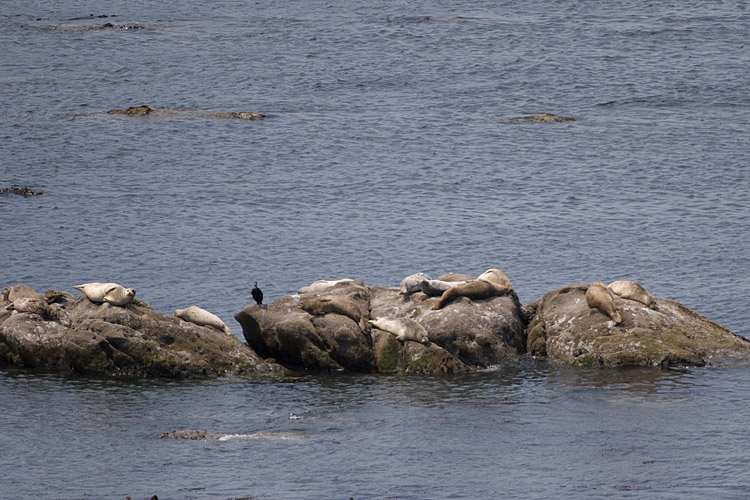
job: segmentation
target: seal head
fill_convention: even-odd
[[[635,281],[614,281],[607,286],[607,287],[611,293],[623,299],[627,299],[639,302],[652,309],[656,309],[657,308],[655,299],[651,295],[641,284]]]

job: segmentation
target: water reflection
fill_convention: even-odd
[[[676,390],[687,390],[701,384],[692,371],[687,369],[663,369],[659,367],[598,368],[584,369],[562,366],[544,369],[548,382],[572,389],[604,389],[616,391],[635,392],[647,394],[653,394]]]

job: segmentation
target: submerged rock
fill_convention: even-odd
[[[36,191],[28,187],[5,187],[0,189],[0,194],[13,194],[25,197],[30,197],[39,195],[44,194],[40,191]]]
[[[187,440],[210,441],[218,440],[224,435],[219,433],[202,430],[195,430],[190,429],[186,430],[176,430],[159,435],[160,439],[178,439]]]
[[[156,313],[144,302],[136,300],[124,306],[117,306],[107,303],[95,304],[84,296],[76,298],[72,295],[51,290],[43,296],[52,314],[40,314],[31,310],[19,311],[14,304],[20,301],[39,300],[40,297],[7,299],[26,292],[24,285],[6,289],[0,315],[0,363],[53,372],[129,377],[170,377],[174,378],[235,376],[258,373],[280,372],[283,368],[273,363],[265,362],[244,343],[212,327],[198,325]]]
[[[549,123],[572,122],[577,120],[571,117],[567,117],[546,113],[537,113],[535,114],[528,114],[502,118],[497,121],[500,123],[519,124],[530,123]]]
[[[142,30],[147,26],[139,23],[127,24],[114,24],[110,22],[100,24],[82,24],[78,23],[72,24],[32,24],[27,26],[44,31],[55,31],[72,32],[91,31],[111,29],[122,30]],[[95,18],[74,18],[68,20],[71,21],[90,20]],[[108,16],[97,16],[97,18],[105,18]]]
[[[141,105],[139,106],[120,109],[113,109],[106,112],[106,114],[133,116],[158,115],[168,117],[201,117],[205,118],[209,117],[238,119],[245,120],[261,120],[268,117],[260,113],[252,112],[212,112],[197,110],[188,110],[166,109],[153,108],[147,105]]]
[[[107,114],[117,114],[130,116],[145,115],[150,114],[153,109],[146,105],[140,105],[142,106],[131,107],[124,109],[114,109],[107,111]]]
[[[612,320],[600,311],[589,307],[585,296],[589,285],[570,285],[547,293],[529,309],[534,311],[528,327],[527,347],[530,354],[574,365],[591,366],[670,365],[687,365],[702,366],[728,358],[750,358],[750,342],[701,316],[675,301],[655,297],[655,309],[636,301],[614,297],[614,303],[622,318],[622,324],[615,325]]]

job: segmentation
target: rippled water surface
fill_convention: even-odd
[[[503,268],[524,303],[566,284],[631,278],[642,282],[654,295],[674,299],[743,336],[750,337],[747,309],[750,292],[750,151],[750,15],[744,2],[414,1],[410,2],[234,1],[170,3],[6,0],[0,4],[0,187],[28,186],[45,194],[30,198],[0,194],[0,287],[24,282],[40,291],[93,281],[122,282],[163,314],[194,304],[216,313],[241,337],[233,315],[249,302],[252,282],[257,280],[269,301],[318,279],[361,278],[369,285],[395,285],[408,273],[481,272],[490,267]],[[643,498],[745,497],[748,490],[747,369],[579,371],[524,365],[496,372],[446,379],[341,376],[181,383],[70,379],[18,372],[0,373],[0,415],[4,494],[10,498],[267,498]],[[224,441],[159,441],[161,433],[191,427],[236,436]],[[574,122],[532,125],[503,124],[501,118],[540,111],[577,118]],[[140,117],[108,115],[105,110],[141,105],[190,112]],[[211,118],[207,112],[254,111],[270,116],[262,121]],[[91,14],[116,17],[69,20]]]
[[[69,379],[13,372],[0,373],[4,432],[0,441],[6,451],[3,483],[11,498],[149,498],[154,494],[167,499],[216,498],[605,498],[746,498],[750,485],[747,420],[750,413],[744,394],[750,379],[747,369],[664,371],[659,369],[577,370],[560,368],[516,367],[494,372],[444,378],[345,376],[323,376],[288,379],[193,382],[134,382]],[[207,429],[223,436],[222,440],[200,441],[158,439],[161,434],[177,429]]]

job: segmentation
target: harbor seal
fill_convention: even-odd
[[[465,274],[459,273],[450,272],[445,274],[438,277],[437,279],[441,281],[447,281],[451,282],[460,281],[470,281],[478,279],[474,276],[470,276]]]
[[[652,309],[656,309],[656,301],[645,288],[640,283],[633,281],[614,281],[607,286],[611,293],[623,299],[627,299],[639,302]]]
[[[320,280],[316,281],[310,285],[300,288],[297,293],[299,294],[312,293],[316,293],[324,291],[328,289],[341,283],[349,283],[355,281],[352,279],[340,279],[338,280]]]
[[[124,306],[132,301],[136,293],[134,289],[130,288],[126,288],[116,283],[103,283],[93,282],[74,286],[73,288],[82,291],[87,298],[92,302],[99,303],[107,302],[113,305]]]
[[[614,298],[606,286],[600,282],[596,282],[589,285],[585,295],[586,301],[589,308],[596,309],[611,319],[616,324],[620,324],[623,322],[621,314],[617,309],[614,303]]]
[[[38,293],[30,287],[24,284],[17,284],[19,285],[11,286],[7,287],[2,290],[2,295],[5,300],[12,302],[20,298],[44,298],[44,295]]]
[[[365,322],[360,310],[356,303],[343,297],[333,296],[324,296],[303,301],[300,306],[303,310],[314,316],[323,315],[330,313],[340,314],[346,316],[355,321],[363,332],[365,331]]]
[[[374,320],[369,320],[369,324],[380,330],[384,331],[395,336],[399,342],[403,343],[408,340],[414,341],[425,345],[429,345],[429,341],[427,332],[424,327],[415,320],[408,318],[386,317],[381,317]]]
[[[449,289],[444,292],[439,300],[432,309],[436,310],[440,309],[450,302],[460,297],[464,296],[474,300],[487,298],[497,296],[507,295],[511,292],[512,288],[506,287],[490,281],[478,280],[466,283]]]
[[[420,290],[426,295],[431,297],[440,296],[448,289],[469,283],[469,281],[452,281],[430,280],[422,280],[419,285]]]
[[[221,319],[212,313],[197,306],[191,306],[187,308],[175,310],[173,316],[180,319],[202,326],[209,326],[224,332],[228,335],[234,335],[231,331]]]
[[[480,275],[477,279],[485,281],[492,282],[507,288],[511,288],[511,284],[505,273],[498,269],[493,268],[489,269]]]
[[[47,301],[42,298],[34,297],[33,298],[27,297],[21,297],[15,299],[8,307],[8,309],[16,310],[20,313],[31,313],[36,314],[46,320],[54,319],[56,315],[52,308],[48,305]]]
[[[420,286],[423,281],[432,279],[427,274],[423,273],[416,273],[406,277],[401,281],[399,294],[409,296],[410,294],[422,291]]]

